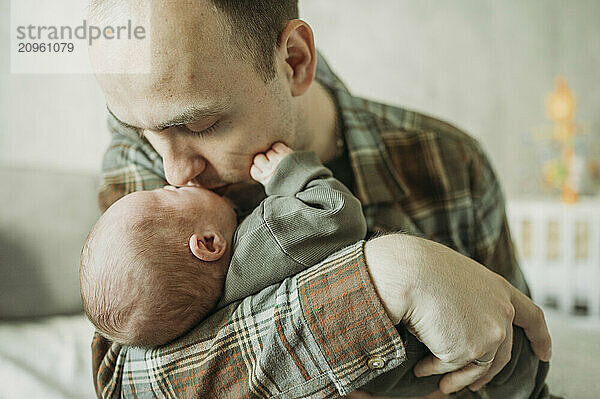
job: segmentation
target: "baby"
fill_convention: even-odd
[[[164,344],[187,332],[212,310],[244,298],[318,263],[329,255],[364,238],[366,226],[360,202],[321,163],[314,152],[294,152],[283,143],[275,143],[267,153],[255,155],[250,171],[251,177],[263,185],[267,196],[256,209],[237,226],[236,215],[231,204],[224,198],[204,188],[188,186],[179,188],[169,186],[151,191],[138,191],[125,196],[110,207],[93,227],[82,250],[80,270],[81,293],[85,311],[100,333],[113,341],[126,345],[149,347]]]

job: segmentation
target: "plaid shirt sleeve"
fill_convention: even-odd
[[[106,398],[124,397],[281,398],[312,397],[333,398],[348,394],[377,376],[402,364],[406,360],[403,341],[387,315],[372,285],[365,261],[362,241],[333,255],[319,264],[277,285],[269,287],[257,294],[228,306],[208,318],[185,336],[165,346],[148,350],[118,345],[95,334],[92,344],[93,375],[97,396]],[[132,191],[150,189],[165,185],[160,158],[134,131],[127,131],[114,120],[108,120],[113,138],[104,159],[102,184],[99,195],[100,206],[105,209],[120,197]]]
[[[120,346],[95,335],[92,345],[96,388],[99,397],[165,397],[174,398],[191,397],[214,398],[337,398],[351,392],[377,376],[400,365],[406,360],[403,342],[385,312],[371,283],[364,257],[362,241],[339,252],[317,265],[287,280],[279,286],[272,286],[255,295],[221,310],[204,321],[185,336],[168,345],[152,349],[146,349]]]

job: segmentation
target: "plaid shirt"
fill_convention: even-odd
[[[166,346],[148,350],[121,346],[96,335],[92,343],[94,381],[99,396],[235,398],[332,398],[346,395],[384,373],[408,362],[405,343],[385,312],[370,280],[363,253],[363,243],[357,243],[298,275],[221,310],[204,321],[184,337]],[[505,216],[503,195],[490,163],[476,140],[451,125],[425,115],[352,96],[319,55],[316,79],[332,93],[341,116],[343,132],[354,177],[355,193],[362,203],[370,233],[402,231],[434,240],[465,254],[504,276],[516,287],[526,292],[527,286],[516,261]],[[112,141],[105,155],[99,201],[103,209],[128,192],[158,188],[166,184],[161,158],[147,142],[109,117]],[[476,394],[464,389],[457,397],[485,397],[485,393]]]

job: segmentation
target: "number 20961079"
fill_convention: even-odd
[[[38,52],[43,53],[61,53],[68,52],[70,53],[74,51],[74,43],[68,42],[42,43],[32,42],[34,43],[26,42],[18,43],[18,53],[34,53]]]

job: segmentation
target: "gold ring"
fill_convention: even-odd
[[[488,360],[480,360],[476,359],[471,362],[471,363],[476,365],[479,366],[487,366],[491,364],[494,361],[495,357],[495,356]]]

